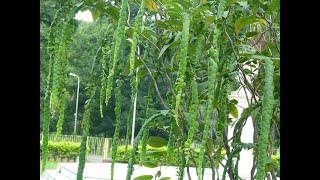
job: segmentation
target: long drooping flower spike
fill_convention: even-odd
[[[181,129],[181,124],[179,118],[179,110],[182,96],[183,90],[185,86],[185,75],[187,67],[187,57],[188,49],[189,37],[190,19],[190,15],[187,13],[185,13],[183,17],[184,17],[183,22],[182,38],[181,43],[181,49],[177,57],[179,61],[179,68],[176,82],[175,87],[176,92],[175,111],[175,119],[177,124]]]
[[[107,106],[111,95],[114,82],[114,77],[115,73],[118,69],[119,62],[121,57],[121,45],[123,45],[123,43],[125,35],[125,25],[127,17],[128,0],[123,0],[122,2],[121,0],[121,5],[119,19],[117,29],[115,33],[115,45],[113,53],[113,58],[111,71],[110,69],[107,82],[106,94],[105,97],[105,102]]]
[[[263,180],[265,176],[265,168],[267,156],[267,151],[269,132],[271,119],[272,117],[274,101],[274,97],[273,93],[274,89],[273,76],[274,72],[274,68],[272,60],[269,58],[265,60],[265,77],[264,81],[265,83],[263,91],[262,108],[262,118],[260,123],[259,121],[260,131],[260,132],[258,140],[257,169],[256,179],[259,180]]]
[[[112,156],[111,173],[111,180],[115,179],[114,178],[114,166],[116,158],[117,149],[119,141],[120,132],[121,116],[121,103],[122,99],[121,90],[122,82],[119,82],[122,80],[118,80],[117,86],[115,89],[115,98],[116,102],[115,109],[114,109],[116,117],[115,124],[115,130],[114,135],[112,141]]]
[[[217,64],[213,59],[209,59],[208,79],[208,84],[210,85],[208,91],[208,96],[206,112],[204,122],[205,120],[205,124],[204,129],[202,135],[200,148],[197,171],[198,179],[198,180],[202,180],[203,178],[203,166],[205,158],[205,150],[207,141],[210,134],[209,134],[212,117],[213,111],[213,106],[215,85],[217,70],[218,69]]]

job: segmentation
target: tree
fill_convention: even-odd
[[[133,90],[134,77],[139,80],[137,108],[138,130],[130,158],[127,179],[130,179],[136,151],[139,143],[146,145],[143,135],[146,129],[162,129],[168,136],[168,157],[172,156],[175,148],[180,158],[179,179],[184,178],[183,170],[188,160],[190,147],[185,145],[190,130],[194,125],[198,127],[191,140],[201,142],[199,158],[195,164],[198,168],[198,178],[202,179],[203,173],[202,169],[209,163],[214,170],[222,159],[221,151],[225,149],[227,160],[222,178],[239,179],[238,171],[239,153],[244,149],[253,149],[255,153],[251,179],[264,179],[267,172],[265,167],[267,159],[273,154],[278,146],[280,124],[279,115],[280,110],[279,99],[280,38],[279,27],[279,1],[216,1],[155,1],[151,0],[137,1],[106,2],[98,0],[73,3],[73,7],[78,7],[83,10],[88,8],[93,14],[96,23],[92,24],[79,23],[78,32],[73,34],[74,39],[69,60],[71,70],[83,76],[83,85],[88,89],[81,99],[84,114],[82,124],[83,140],[77,179],[81,179],[84,166],[86,137],[90,134],[98,134],[109,129],[106,122],[114,122],[115,117],[121,116],[121,123],[128,125],[120,131],[120,136],[130,132],[130,122]],[[237,102],[227,95],[243,87],[249,105],[236,121],[238,114],[236,106]],[[241,143],[242,128],[251,115],[254,126],[254,144]],[[152,85],[152,99],[153,111],[150,115],[144,112],[148,98],[144,98],[147,94],[149,85]],[[119,103],[114,97],[115,87],[123,95],[120,115],[113,113],[114,106]],[[192,85],[197,86],[199,103],[197,114],[189,109],[195,104],[192,100]],[[227,139],[228,128],[231,124],[235,125],[232,139]],[[137,15],[139,6],[146,9],[141,18]],[[102,113],[105,123],[98,124]],[[137,38],[137,49],[131,49]],[[129,60],[130,54],[133,50],[136,54]],[[58,63],[61,53],[53,60]],[[63,82],[63,81],[52,76],[52,80]],[[140,21],[142,20],[141,26],[134,26]],[[52,91],[46,91],[54,94],[54,88],[50,86]],[[57,35],[63,34],[57,30]],[[132,73],[138,68],[138,73]],[[132,14],[128,15],[128,8]],[[69,91],[67,82],[65,87]],[[55,49],[54,53],[61,52]],[[195,117],[195,121],[189,118]],[[113,134],[113,130],[107,132]],[[57,43],[61,43],[58,38]]]

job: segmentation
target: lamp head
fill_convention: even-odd
[[[73,73],[69,73],[69,75],[74,76],[78,76]]]

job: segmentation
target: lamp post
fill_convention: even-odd
[[[80,80],[79,76],[77,76],[77,75],[73,73],[69,73],[69,75],[76,77],[77,77],[78,80],[77,93],[76,104],[76,108],[74,116],[75,116],[74,129],[74,134],[76,134],[76,129],[77,121],[77,117],[78,105],[79,91]]]

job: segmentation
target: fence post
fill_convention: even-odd
[[[108,157],[109,143],[109,138],[104,138],[104,142],[103,155],[103,162],[107,162],[108,161]]]
[[[90,136],[87,136],[86,146],[88,149],[89,144],[88,146],[90,140]],[[91,151],[91,148],[89,146],[89,151]],[[89,153],[89,152],[88,151],[88,153]]]

